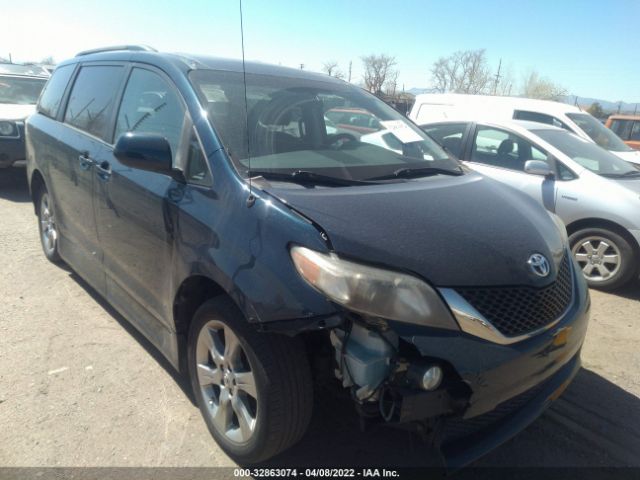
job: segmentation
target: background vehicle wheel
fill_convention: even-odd
[[[618,234],[608,230],[596,228],[588,228],[576,232],[570,236],[569,240],[573,255],[580,267],[590,287],[608,290],[619,288],[631,280],[638,271],[638,257],[632,245],[623,237]]]
[[[193,390],[199,407],[211,433],[221,448],[240,463],[255,463],[266,460],[293,445],[302,437],[310,421],[313,403],[313,389],[309,367],[303,343],[300,339],[280,335],[256,332],[232,301],[224,297],[218,297],[203,304],[195,314],[189,333],[188,348],[188,367]]]
[[[54,263],[59,264],[63,262],[58,252],[58,232],[55,220],[54,210],[52,200],[44,186],[39,190],[37,208],[39,223],[40,240],[44,253],[48,260]]]

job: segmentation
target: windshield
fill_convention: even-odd
[[[10,76],[0,76],[0,103],[5,104],[13,104],[32,105],[36,104],[40,94],[46,82],[46,79],[40,79],[24,77]]]
[[[604,126],[604,125],[591,115],[583,113],[567,113],[566,115],[597,144],[605,149],[618,152],[627,151],[633,150],[628,146],[612,131]]]
[[[212,123],[237,169],[244,176],[249,175],[249,162],[252,172],[287,174],[303,171],[307,173],[306,178],[316,178],[320,175],[352,180],[365,180],[379,177],[408,168],[423,169],[427,167],[460,173],[460,165],[431,139],[403,116],[372,95],[352,85],[314,79],[252,74],[247,74],[246,107],[242,72],[197,70],[190,73],[190,78]],[[318,175],[310,177],[309,172]]]
[[[618,177],[629,176],[636,176],[640,174],[638,170],[628,163],[608,151],[603,149],[597,145],[566,131],[545,129],[531,131],[582,166],[595,173],[604,176]]]

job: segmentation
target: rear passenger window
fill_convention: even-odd
[[[123,74],[123,66],[83,66],[74,82],[64,119],[65,122],[106,141],[110,141],[110,123],[114,105]]]
[[[67,65],[56,68],[52,76],[48,81],[41,95],[38,106],[38,111],[43,114],[52,118],[56,118],[66,87],[73,72],[75,65]]]
[[[169,142],[174,159],[179,147],[185,116],[185,110],[178,96],[168,83],[157,74],[146,69],[134,68],[128,81],[117,118],[115,134],[115,140],[122,134],[128,132],[154,133],[164,136]]]

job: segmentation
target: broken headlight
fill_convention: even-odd
[[[333,301],[350,310],[366,315],[408,323],[447,329],[459,329],[443,302],[433,288],[420,279],[408,274],[368,266],[342,259],[332,253],[322,253],[295,245],[291,250],[291,256],[299,274],[312,286]]]

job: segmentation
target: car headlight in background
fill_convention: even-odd
[[[549,215],[556,225],[557,228],[562,238],[563,244],[567,245],[568,241],[568,236],[566,226],[559,216],[552,212],[548,211]]]
[[[436,292],[422,280],[407,274],[372,267],[341,259],[333,253],[327,254],[294,245],[290,253],[297,270],[306,282],[335,302],[350,310],[375,317],[432,327],[458,330],[457,324]]]
[[[0,121],[0,136],[11,137],[17,136],[18,131],[15,122],[5,121]]]

